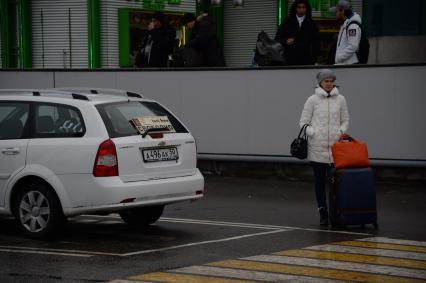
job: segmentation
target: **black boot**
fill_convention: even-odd
[[[319,210],[320,216],[320,225],[323,226],[328,225],[328,212],[326,208],[325,207],[321,207],[317,210]]]

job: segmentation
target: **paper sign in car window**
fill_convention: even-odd
[[[131,119],[130,121],[134,127],[138,130],[139,133],[143,135],[149,130],[153,133],[158,132],[176,132],[169,119],[167,116],[149,116],[145,117],[136,117]]]

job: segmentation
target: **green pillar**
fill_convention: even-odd
[[[214,25],[215,31],[219,39],[222,43],[223,45],[224,39],[224,4],[220,5],[222,6],[216,7],[211,7],[210,10],[210,15],[212,16],[215,26]]]
[[[208,12],[209,4],[209,2],[205,0],[199,0],[201,1],[196,0],[197,4],[196,5],[196,15],[199,15],[205,12]]]
[[[100,37],[101,39],[100,32],[100,0],[87,0],[88,14],[88,66],[90,69],[97,68],[101,68],[101,46]]]
[[[10,48],[9,37],[9,28],[8,9],[8,5],[7,1],[3,0],[0,0],[0,28],[1,44],[2,68],[7,68],[10,66],[9,53]]]
[[[20,8],[21,0],[0,0],[0,25],[2,44],[2,68],[18,68],[18,60],[20,55],[22,51],[20,46],[21,44],[21,32],[20,30],[21,26],[17,27],[17,21],[21,22],[20,14],[18,15]],[[28,38],[24,35],[25,40],[22,40],[26,43],[28,43]],[[31,33],[29,37],[31,40]]]
[[[281,25],[282,21],[288,16],[288,4],[289,6],[288,0],[277,0],[277,25]]]
[[[214,28],[217,35],[220,41],[223,43],[224,37],[224,6],[223,2],[220,6],[210,6],[209,1],[203,0],[199,1],[197,1],[196,10],[196,15],[199,15],[203,13],[208,13],[213,19],[215,25]]]
[[[19,20],[19,46],[20,64],[20,68],[32,68],[32,27],[31,8],[31,4],[30,0],[19,0],[18,6]]]
[[[133,67],[131,66],[130,55],[130,30],[129,13],[129,9],[125,8],[121,8],[119,9],[118,10],[118,15],[119,37],[119,66],[122,67]]]

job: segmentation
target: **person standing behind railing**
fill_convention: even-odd
[[[335,7],[331,8],[330,11],[336,13],[336,19],[343,23],[340,29],[337,42],[335,60],[335,64],[355,64],[359,63],[359,59],[357,56],[357,51],[359,50],[361,39],[361,18],[359,14],[353,12],[348,1],[344,0],[340,0]]]
[[[223,67],[226,65],[225,62],[223,49],[221,44],[214,31],[213,26],[213,22],[210,16],[206,14],[204,14],[196,18],[193,13],[185,13],[181,21],[183,25],[185,25],[187,29],[191,30],[191,34],[188,42],[185,47],[194,49],[198,51],[202,54],[204,58],[204,62],[203,67]]]
[[[142,46],[140,52],[136,57],[135,62],[137,67],[168,67],[168,56],[172,53],[175,40],[176,36],[176,32],[167,22],[166,16],[161,12],[155,12],[152,17],[150,24],[148,26],[148,31],[147,35],[143,38],[142,42]]]
[[[320,53],[320,49],[319,32],[317,24],[312,19],[312,10],[311,6],[307,0],[297,0],[291,5],[289,17],[285,19],[278,29],[275,38],[276,41],[280,42],[284,49],[287,64],[292,65],[313,65],[317,62],[317,58]]]

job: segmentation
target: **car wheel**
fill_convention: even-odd
[[[65,223],[65,219],[59,202],[56,196],[47,185],[38,182],[25,185],[17,194],[14,200],[13,208],[15,217],[19,228],[27,235],[32,238],[43,238],[53,235],[59,226]]]
[[[160,218],[162,214],[164,209],[164,205],[155,206],[145,207],[135,209],[127,210],[120,212],[120,215],[123,221],[132,226],[146,226],[154,223]]]

